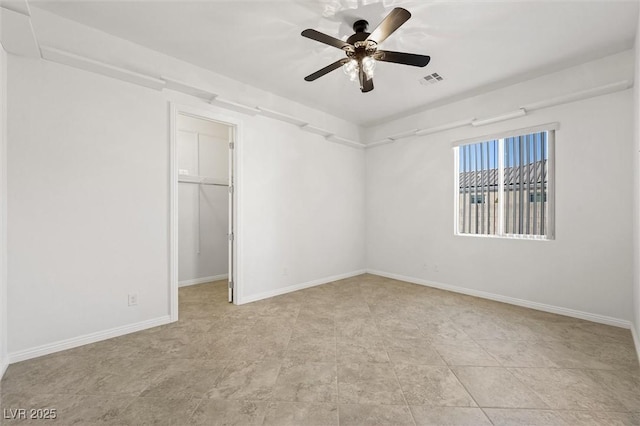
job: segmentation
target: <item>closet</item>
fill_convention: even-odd
[[[227,279],[229,272],[229,144],[232,128],[225,124],[178,113],[177,124],[178,194],[178,278],[180,286],[199,284]]]

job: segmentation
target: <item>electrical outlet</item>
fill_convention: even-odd
[[[435,273],[439,272],[439,268],[438,265],[434,265],[433,268],[433,272],[437,272]]]
[[[284,267],[282,273],[283,277],[287,277],[288,275],[288,268]]]
[[[128,295],[128,306],[134,306],[138,304],[138,297],[137,293],[132,293]]]

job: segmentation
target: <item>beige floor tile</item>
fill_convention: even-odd
[[[127,396],[97,396],[41,394],[37,395],[17,394],[5,394],[2,398],[0,409],[2,416],[3,424],[38,425],[45,425],[50,424],[65,425],[100,424],[106,425],[118,424],[120,417],[129,404],[133,402],[134,398]],[[26,409],[24,420],[12,419],[20,408]],[[31,418],[33,413],[37,416],[39,412],[31,413],[31,410],[43,410],[40,415],[47,415],[48,419]]]
[[[640,372],[636,371],[618,370],[586,370],[584,373],[595,382],[601,384],[613,398],[619,402],[629,411],[640,412]]]
[[[217,379],[214,386],[206,393],[206,397],[214,399],[257,400],[268,400],[272,397],[274,387],[281,367],[281,361],[267,360],[265,361],[234,361],[230,362]]]
[[[625,411],[624,405],[618,401],[604,385],[592,379],[585,371],[576,369],[510,368],[509,371],[514,374],[517,378],[535,392],[549,407],[554,409],[577,410],[615,411]]]
[[[299,361],[318,362],[335,362],[336,358],[336,341],[335,337],[324,337],[302,336],[300,337],[292,337],[289,341],[287,348],[284,354],[285,358]]]
[[[453,371],[457,377],[473,397],[480,407],[521,408],[550,408],[536,394],[519,380],[505,368],[497,367],[454,367]]]
[[[434,347],[439,354],[448,365],[453,366],[500,366],[499,362],[479,345],[473,341],[463,340],[451,341],[447,343],[434,343]]]
[[[551,358],[549,352],[544,349],[544,342],[536,341],[516,341],[494,340],[478,340],[476,341],[504,367],[559,367]]]
[[[336,320],[336,337],[339,339],[349,339],[366,340],[379,339],[380,337],[376,324],[370,316],[365,317],[355,317],[357,318],[350,317],[340,318]]]
[[[298,316],[298,317],[293,328],[292,338],[335,338],[335,321],[333,317],[317,316],[303,314]]]
[[[393,316],[378,316],[374,315],[378,330],[383,339],[396,338],[404,338],[409,339],[422,337],[421,331],[417,324],[401,320]]]
[[[263,425],[274,426],[298,426],[302,425],[309,426],[327,426],[338,425],[338,410],[337,405],[333,404],[293,403],[289,402],[271,402],[268,406]]]
[[[576,425],[579,423],[567,423],[561,414],[561,412],[548,410],[516,409],[505,409],[485,408],[485,412],[495,426],[567,426]]]
[[[632,369],[639,370],[638,357],[631,339],[621,339],[617,342],[611,342],[594,340],[586,342],[570,342],[569,346],[573,349],[588,356],[599,361],[602,365],[602,369]]]
[[[612,365],[600,360],[597,354],[591,353],[588,351],[575,346],[575,343],[560,341],[547,341],[543,342],[538,342],[540,348],[544,353],[546,357],[552,360],[555,365],[564,368],[606,369],[613,369]]]
[[[597,426],[603,425],[614,426],[635,426],[640,425],[640,413],[622,412],[610,412],[588,411],[558,411],[561,417],[566,421],[568,425]]]
[[[343,339],[339,338],[337,341],[337,360],[339,364],[380,362],[385,363],[390,362],[386,348],[380,339]]]
[[[55,404],[67,424],[192,424],[260,424],[337,424],[414,424],[407,402],[411,404],[416,423],[486,424],[468,389],[484,404],[492,401],[504,405],[532,405],[530,395],[503,371],[507,371],[551,409],[483,408],[496,424],[590,424],[621,425],[640,424],[640,368],[631,335],[627,330],[366,274],[240,306],[226,303],[226,281],[180,288],[180,321],[11,365],[0,383],[0,406]],[[459,373],[466,389],[451,369]]]
[[[44,394],[57,393],[74,393],[67,390],[66,385],[76,379],[76,377],[68,377],[68,366],[77,364],[83,362],[83,357],[61,355],[55,356],[46,356],[13,364],[8,367],[4,375],[0,384],[0,390],[2,394],[7,393],[26,393],[33,394],[40,393]]]
[[[342,404],[373,404],[396,405],[405,404],[405,402],[400,386],[393,370],[390,364],[372,363],[360,363],[358,364],[346,364],[338,365],[338,401]]]
[[[227,361],[204,360],[178,360],[180,361],[167,367],[151,384],[139,395],[143,397],[178,398],[186,399],[191,398],[200,398],[215,385],[218,378],[227,364]]]
[[[209,426],[236,425],[240,426],[251,425],[262,425],[266,411],[267,401],[225,400],[214,399],[212,400],[203,400],[198,406],[188,421],[181,424],[205,425]]]
[[[300,402],[333,403],[337,401],[337,384],[336,367],[335,363],[326,363],[304,362],[286,361],[281,368],[277,380],[273,393],[272,400],[277,401]]]
[[[409,405],[450,406],[469,407],[475,407],[476,405],[472,398],[448,367],[417,365],[395,365],[394,368],[403,391],[406,400]]]
[[[429,365],[446,365],[440,354],[436,350],[434,344],[428,340],[420,338],[385,338],[384,342],[388,355],[393,363]]]
[[[418,326],[422,337],[429,340],[434,343],[453,344],[464,341],[471,341],[471,338],[459,328],[452,324],[448,317],[445,317],[438,319],[429,314],[430,315],[423,315],[416,320]]]
[[[122,424],[130,426],[155,425],[181,425],[188,424],[191,416],[201,400],[199,399],[178,399],[156,398],[144,398],[138,397],[127,407],[119,418]]]
[[[405,405],[374,405],[352,404],[345,405],[341,404],[338,409],[339,411],[339,422],[341,426],[352,425],[372,426],[375,425],[392,425],[396,426],[405,425],[415,425],[409,408]]]
[[[411,406],[410,408],[417,426],[489,426],[492,424],[481,409],[468,407],[441,407],[419,406]]]
[[[77,394],[88,395],[109,395],[113,394],[132,395],[138,395],[143,391],[166,369],[167,361],[155,358],[148,359],[138,358],[111,358],[95,360],[96,359],[88,358],[83,361],[89,361],[89,366],[81,366],[74,371],[75,379],[66,386]],[[74,365],[69,365],[68,369],[73,369]]]

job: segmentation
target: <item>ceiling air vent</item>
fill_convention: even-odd
[[[424,85],[437,83],[441,81],[443,81],[443,77],[441,76],[437,73],[432,73],[420,79],[420,83]]]

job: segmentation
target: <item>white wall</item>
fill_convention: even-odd
[[[70,338],[168,315],[167,252],[168,195],[167,190],[168,177],[167,106],[161,93],[45,61],[11,56],[8,62],[9,87],[8,94],[8,191],[9,349],[11,353]],[[138,293],[139,306],[127,307],[128,293]]]
[[[228,273],[228,249],[229,197],[228,186],[201,185],[181,181],[178,185],[178,241],[179,253],[178,278],[181,285],[201,283],[214,279],[223,279]],[[224,182],[228,185],[229,171],[229,126],[205,120],[179,115],[177,121],[178,130],[177,141],[178,169],[187,174],[215,178],[220,184]]]
[[[628,321],[632,319],[631,288],[632,277],[631,198],[633,171],[629,153],[632,141],[632,90],[625,91],[534,112],[525,117],[479,128],[467,127],[422,137],[417,137],[367,150],[367,264],[369,269],[416,279],[545,304]],[[556,239],[552,241],[533,241],[454,236],[454,167],[452,141],[557,121],[561,125],[556,137]],[[474,100],[478,117],[492,114],[491,109],[483,109],[482,96]],[[448,107],[449,115],[443,114],[444,122],[461,119],[453,105]],[[468,114],[469,102],[460,107],[461,114]],[[539,81],[532,81],[529,88],[534,94]],[[497,100],[501,93],[487,95]],[[409,124],[419,128],[419,120]]]
[[[169,314],[168,239],[169,100],[192,104],[234,117],[241,122],[242,137],[238,142],[239,196],[240,303],[287,290],[308,282],[322,282],[339,275],[356,273],[364,268],[364,151],[332,143],[289,124],[262,117],[250,117],[208,106],[204,102],[172,92],[159,92],[54,63],[11,56],[8,62],[10,85],[8,96],[9,220],[9,350],[12,360],[43,354],[55,347],[86,342],[72,339],[147,321],[162,320]],[[139,296],[139,306],[127,307],[127,293],[135,291]]]
[[[8,364],[7,353],[7,292],[6,243],[6,193],[7,195],[6,180],[7,167],[6,160],[6,90],[7,86],[6,67],[6,53],[0,45],[0,380]]]
[[[633,295],[634,319],[633,323],[634,327],[634,337],[639,359],[640,359],[640,18],[636,33],[635,48],[634,88],[633,89],[634,99],[633,114],[634,134],[633,155],[632,153],[634,174],[633,185],[633,263]]]
[[[260,297],[277,294],[283,288],[293,288],[297,285],[316,281],[321,277],[337,277],[343,274],[364,269],[365,235],[364,218],[364,151],[336,144],[329,144],[320,136],[306,133],[293,126],[256,115],[246,129],[241,142],[242,158],[240,184],[244,190],[240,196],[242,232],[245,243],[238,246],[246,265],[253,266],[242,271],[242,284],[239,292],[242,300],[251,300],[256,292]]]

